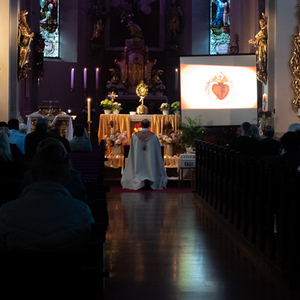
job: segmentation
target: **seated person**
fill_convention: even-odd
[[[277,156],[279,152],[279,150],[281,146],[280,142],[273,139],[274,133],[274,128],[271,126],[265,126],[263,133],[264,139],[260,141],[263,151],[263,154],[267,156]]]
[[[277,167],[282,166],[287,166],[291,167],[296,170],[297,170],[300,165],[300,136],[297,132],[289,131],[282,136],[280,140],[283,151],[282,151],[281,155],[278,156],[275,161],[275,164]],[[299,170],[297,171],[300,171],[300,167]]]
[[[263,154],[262,148],[259,141],[256,139],[251,137],[251,124],[247,122],[243,122],[241,126],[241,136],[237,137],[230,141],[229,146],[229,148],[241,153],[241,154],[245,154],[249,156],[259,156]]]
[[[71,152],[70,144],[68,140],[64,136],[63,138],[60,134],[60,131],[58,127],[52,127],[51,129],[50,127],[49,134],[50,136],[57,139],[62,142],[68,153]]]
[[[86,189],[83,182],[81,177],[81,173],[76,170],[72,167],[71,167],[69,175],[67,179],[61,184],[71,193],[72,197],[73,197],[79,200],[86,201],[88,200]],[[29,170],[24,174],[24,177],[21,185],[20,188],[21,191],[34,181],[33,178],[32,172],[33,171]],[[49,144],[53,143],[57,143],[62,145],[60,141],[57,139],[50,137],[41,141],[37,147],[37,152],[40,148],[44,147]]]
[[[25,135],[20,133],[19,132],[19,120],[17,119],[10,119],[8,122],[8,127],[10,131],[10,133],[9,140],[10,144],[15,144],[18,148],[20,152],[24,155],[25,153]]]
[[[50,143],[37,151],[32,161],[32,171],[34,182],[26,187],[18,199],[9,202],[1,206],[0,211],[0,251],[24,252],[33,251],[49,252],[69,250],[84,250],[91,237],[91,225],[94,221],[90,209],[87,204],[82,201],[74,199],[66,188],[62,185],[70,174],[71,164],[65,149],[60,143]]]
[[[1,126],[0,131],[0,171],[1,169],[0,176],[0,183],[2,188],[6,188],[5,183],[9,181],[21,181],[25,172],[27,171],[28,167],[27,165],[22,163],[14,158],[12,154],[11,147],[9,141],[8,134]],[[1,191],[1,198],[10,198],[11,195],[7,195],[2,189]],[[16,191],[11,191],[14,192]]]
[[[88,138],[87,133],[83,125],[76,125],[74,128],[74,135],[73,139],[70,140],[70,147],[72,152],[91,152],[92,150],[92,146],[91,142]]]
[[[156,135],[148,130],[150,124],[149,120],[145,119],[141,122],[142,130],[137,132],[132,136],[131,140],[129,153],[121,181],[121,184],[123,188],[136,190],[145,187],[145,181],[147,181],[152,189],[162,189],[166,188],[168,179],[161,152],[161,147],[158,139]]]
[[[47,133],[48,127],[48,120],[45,118],[40,118],[36,120],[35,129],[36,130],[26,135],[25,142],[25,154],[27,158],[32,159],[35,154],[38,143],[49,136],[48,131]]]

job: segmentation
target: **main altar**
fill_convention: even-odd
[[[159,115],[155,114],[151,115],[150,114],[146,115],[114,114],[101,114],[100,116],[98,134],[98,138],[99,144],[103,138],[105,140],[105,135],[111,135],[110,129],[108,125],[109,121],[115,121],[114,128],[115,132],[122,132],[126,131],[127,144],[129,145],[132,134],[134,134],[134,129],[143,119],[147,119],[150,121],[150,125],[151,131],[155,133],[157,136],[164,131],[164,126],[166,123],[170,123],[174,131],[179,128],[180,120],[180,115]],[[108,165],[115,168],[124,166],[124,151],[123,146],[120,146],[120,154],[114,155],[112,147],[107,147],[106,155],[109,161]],[[167,167],[176,167],[178,164],[178,158],[174,157],[165,156],[164,162]]]

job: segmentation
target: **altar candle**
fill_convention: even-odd
[[[84,89],[88,88],[87,87],[87,68],[84,68]]]
[[[99,68],[96,68],[96,90],[98,90],[98,89],[99,85],[98,87],[99,77]]]
[[[267,101],[266,98],[267,100],[267,95],[265,94],[263,94],[263,111],[267,111]]]
[[[72,91],[74,88],[74,68],[72,68],[71,71],[71,87],[70,87]]]
[[[91,121],[91,98],[88,98],[87,101],[88,115],[88,119],[86,120]]]
[[[176,67],[175,72],[175,90],[178,90],[178,70]]]

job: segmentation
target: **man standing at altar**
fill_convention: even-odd
[[[149,120],[145,119],[141,122],[142,130],[134,133],[131,139],[130,148],[128,157],[121,181],[122,188],[137,190],[149,185],[151,189],[157,190],[166,188],[168,179],[162,156],[160,143],[156,135],[152,132],[148,130],[150,124]]]

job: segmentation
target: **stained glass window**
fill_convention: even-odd
[[[210,55],[217,54],[228,54],[228,48],[230,41],[230,0],[211,0],[210,7]]]
[[[45,41],[44,57],[59,58],[59,0],[40,0],[40,33]]]

